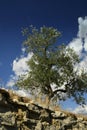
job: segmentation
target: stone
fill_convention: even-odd
[[[33,102],[32,100],[25,97],[22,97],[18,95],[11,91],[8,91],[4,89],[0,89],[0,130],[87,130],[87,116],[72,114],[74,113],[67,112],[60,109],[55,110],[51,110],[47,108],[44,108],[43,104],[42,107],[40,103],[40,106],[38,102],[36,105],[34,100]]]
[[[0,121],[1,125],[3,125],[14,126],[16,122],[15,115],[13,113],[9,112],[8,112],[4,114],[0,114]]]
[[[50,114],[46,109],[45,109],[41,110],[40,120],[43,122],[46,121],[46,122],[50,122],[51,119]]]
[[[56,126],[52,125],[50,126],[50,130],[56,130]]]
[[[37,127],[36,125],[35,130],[42,130],[42,123],[40,121],[37,123]]]

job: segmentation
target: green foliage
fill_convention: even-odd
[[[59,31],[56,29],[52,27],[46,27],[44,26],[39,29],[39,30],[32,26],[28,29],[25,29],[23,33],[23,34],[27,36],[25,41],[24,42],[24,47],[26,48],[26,52],[29,53],[33,53],[33,55],[32,57],[27,63],[30,69],[27,75],[28,76],[21,76],[17,82],[17,86],[18,86],[31,89],[32,90],[38,90],[42,93],[47,94],[49,98],[50,99],[56,96],[57,97],[60,99],[63,99],[61,95],[65,93],[67,93],[66,94],[68,98],[73,97],[76,102],[79,103],[84,103],[84,99],[85,100],[83,96],[84,92],[87,92],[87,74],[84,74],[86,73],[82,71],[82,72],[79,76],[76,70],[74,68],[77,63],[79,63],[79,59],[78,55],[74,52],[74,50],[70,48],[63,45],[59,46],[57,45],[58,41],[58,39],[61,35]],[[52,88],[52,84],[56,84],[55,89]]]

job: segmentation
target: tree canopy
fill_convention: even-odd
[[[79,63],[80,61],[79,56],[75,53],[73,49],[72,49],[67,46],[58,44],[58,39],[61,35],[61,33],[56,29],[52,27],[46,27],[44,26],[39,29],[36,28],[32,26],[28,29],[24,29],[23,33],[26,37],[26,39],[24,42],[24,46],[26,50],[27,53],[32,53],[32,57],[31,58],[27,63],[29,67],[29,72],[25,75],[20,76],[17,82],[17,86],[23,87],[27,89],[40,91],[42,93],[48,95],[49,99],[56,97],[60,100],[64,99],[62,95],[66,94],[66,97],[69,98],[73,97],[73,98],[77,103],[81,104],[85,103],[84,93],[86,93],[87,91],[87,74],[82,70],[79,75],[78,72],[75,68],[75,65]]]

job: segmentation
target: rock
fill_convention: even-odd
[[[72,113],[66,112],[60,109],[54,111],[43,107],[44,106],[39,106],[39,102],[38,105],[33,101],[32,100],[25,97],[23,97],[19,96],[11,91],[8,91],[4,89],[0,89],[0,130],[87,130],[87,117],[82,115],[76,115]]]
[[[39,121],[36,126],[35,129],[36,130],[42,130],[42,123]]]
[[[56,126],[52,125],[50,126],[50,130],[56,130]]]
[[[50,130],[50,124],[45,121],[45,122],[42,123],[42,125],[43,127],[42,126],[43,130]]]
[[[67,118],[67,114],[63,113],[65,112],[59,111],[55,111],[55,113],[52,113],[53,118],[58,119],[63,119]]]
[[[0,114],[0,119],[1,125],[2,125],[15,126],[16,122],[15,115],[13,113],[9,112],[8,112],[4,114]]]
[[[50,122],[51,120],[50,114],[46,109],[44,109],[42,110],[41,111],[40,119],[42,122],[47,121],[45,122]]]

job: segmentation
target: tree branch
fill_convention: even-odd
[[[60,92],[66,93],[67,91],[63,89],[58,89],[54,91],[53,90],[53,94],[57,94],[55,93]]]

